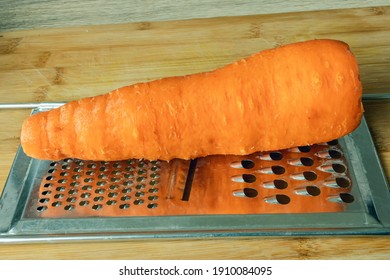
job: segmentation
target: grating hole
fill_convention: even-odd
[[[45,185],[44,183],[44,188],[48,188],[52,187],[52,183],[46,183]]]
[[[154,196],[148,196],[148,200],[154,201],[152,200],[158,200],[158,196],[152,195]]]
[[[354,198],[351,194],[347,193],[340,193],[340,197],[343,202],[346,203],[352,203],[354,200]]]
[[[271,168],[274,174],[279,175],[284,174],[285,172],[285,168],[281,166],[272,166]]]
[[[93,176],[95,173],[96,172],[92,170],[88,170],[86,173],[86,175],[91,176]]]
[[[311,171],[304,171],[303,174],[304,178],[309,181],[313,181],[317,179],[317,174],[315,172]]]
[[[156,193],[160,190],[157,188],[151,188],[147,191],[149,191],[149,193]]]
[[[52,194],[51,193],[51,191],[47,190],[48,191],[43,191],[41,194],[45,196],[48,195]]]
[[[47,180],[49,181],[54,180],[55,177],[53,176],[47,176],[46,179]]]
[[[159,174],[157,173],[153,173],[149,176],[152,178],[156,178],[154,179],[159,178]]]
[[[117,190],[119,187],[119,185],[113,184],[112,186],[111,184],[109,188],[112,190]]]
[[[62,184],[67,182],[67,180],[65,179],[60,179],[59,178],[58,183]]]
[[[119,170],[114,170],[110,173],[113,175],[117,175],[121,174],[121,171]]]
[[[82,168],[78,167],[77,167],[73,169],[73,171],[78,173],[82,171]]]
[[[62,205],[63,204],[59,201],[56,201],[52,203],[53,208],[54,207],[58,207]]]
[[[96,202],[101,201],[105,198],[102,196],[97,196],[96,198],[95,196],[93,200]]]
[[[151,169],[151,171],[158,171],[161,169],[157,166],[152,166]]]
[[[99,171],[103,172],[109,170],[104,166],[103,166],[99,168]]]
[[[252,183],[256,181],[256,176],[252,174],[243,174],[242,177],[243,181],[247,183]]]
[[[143,175],[147,173],[147,170],[145,169],[139,169],[137,173],[139,174],[137,175]]]
[[[242,160],[241,163],[242,167],[245,169],[250,169],[254,168],[255,164],[252,160],[248,159],[244,159],[246,160]]]
[[[140,190],[145,189],[146,185],[145,187],[145,184],[137,184],[136,187],[137,190]]]
[[[73,180],[77,180],[80,179],[81,176],[78,174],[76,174],[71,177]]]
[[[321,192],[319,188],[315,186],[307,186],[306,189],[307,193],[312,196],[316,196],[320,195]]]
[[[150,203],[146,206],[150,209],[157,208],[158,204],[157,206],[157,203]]]
[[[342,155],[339,151],[331,149],[328,151],[330,157],[336,159],[342,158],[341,157]]]
[[[97,184],[97,186],[105,186],[107,184],[106,181],[98,181]]]
[[[80,202],[79,205],[81,206],[85,206],[89,205],[89,201],[84,200]]]
[[[92,185],[84,185],[82,188],[82,190],[92,190]]]
[[[49,199],[47,198],[41,198],[39,201],[39,203],[48,203],[49,201]]]
[[[86,166],[89,168],[90,168],[94,169],[98,166],[94,163],[91,163]]]
[[[53,198],[58,199],[62,199],[64,196],[64,194],[57,194],[53,196],[55,197]]]
[[[120,200],[124,201],[128,201],[132,198],[129,196],[124,196],[120,198],[122,199]]]
[[[154,160],[149,162],[154,165],[159,165],[161,162],[158,160]]]
[[[98,210],[102,209],[103,206],[100,204],[94,204],[92,207],[93,210]]]
[[[47,206],[38,206],[37,209],[38,212],[42,212],[46,210],[47,210]]]
[[[147,179],[143,176],[139,176],[139,178],[138,176],[136,180],[138,181],[136,182],[142,182],[146,180]]]
[[[257,196],[258,195],[258,191],[256,189],[250,188],[244,188],[243,191],[245,196],[251,198],[253,198]]]
[[[109,180],[112,182],[116,182],[120,181],[120,178],[118,177],[113,177]]]
[[[65,191],[65,187],[64,186],[60,186],[56,188],[56,191],[60,192],[64,192]]]
[[[119,208],[122,209],[126,209],[130,208],[130,204],[126,204],[128,203],[119,205]]]
[[[89,193],[85,192],[81,194],[81,198],[89,198],[91,195],[91,193]]]
[[[86,178],[85,177],[84,182],[89,183],[89,182],[93,182],[95,180],[92,178]]]
[[[118,202],[115,200],[109,200],[105,203],[108,205],[114,205]]]
[[[327,144],[333,146],[338,144],[338,140],[337,139],[327,142]]]
[[[314,164],[314,160],[308,157],[301,157],[300,160],[303,166],[312,166]]]
[[[311,148],[310,146],[299,146],[298,149],[300,152],[305,153],[310,152]]]
[[[144,200],[142,199],[136,199],[134,202],[135,205],[140,205],[144,204]]]
[[[138,167],[141,168],[145,167],[147,165],[144,161],[140,161],[138,164]]]
[[[350,181],[348,179],[341,177],[339,177],[334,180],[336,180],[336,184],[341,188],[346,188],[350,187]]]
[[[344,173],[346,171],[346,167],[344,165],[340,164],[335,163],[337,164],[332,164],[332,166],[333,170],[337,173]]]
[[[48,172],[49,173],[51,174],[56,172],[58,170],[54,169],[49,169]]]
[[[282,153],[278,152],[272,152],[269,154],[271,159],[277,161],[281,160],[283,157]]]
[[[50,163],[50,166],[53,167],[57,165],[57,162],[54,162]]]
[[[125,168],[126,169],[124,170],[130,172],[128,171],[133,171],[136,169],[132,166],[129,166]]]
[[[117,162],[113,164],[113,167],[116,168],[121,168],[122,167],[121,163]]]
[[[64,162],[69,163],[73,161],[71,158],[67,158],[63,160]]]
[[[274,183],[275,188],[278,189],[286,189],[288,187],[288,183],[284,180],[280,179],[277,179],[273,181]]]
[[[95,193],[98,194],[102,194],[106,191],[102,188],[99,188],[95,190]]]
[[[61,166],[61,169],[64,170],[69,170],[70,168],[70,166],[66,164],[65,164]]]
[[[291,201],[289,196],[281,194],[277,194],[275,197],[277,202],[280,204],[285,205],[290,203],[290,201]]]
[[[85,163],[81,160],[76,160],[75,163],[79,166],[83,166],[84,164]]]
[[[150,181],[149,184],[153,186],[160,184],[159,183],[159,181],[154,179]]]
[[[65,172],[61,172],[60,175],[60,176],[64,177],[69,175],[69,173],[64,171]]]
[[[124,178],[129,179],[130,178],[134,178],[134,174],[130,173],[126,173],[125,175],[124,173]]]
[[[103,173],[102,173],[98,175],[98,178],[101,179],[107,179],[107,175]]]

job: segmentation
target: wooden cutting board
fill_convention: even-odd
[[[264,49],[298,41],[317,38],[329,38],[342,40],[348,43],[358,59],[365,93],[390,93],[390,6],[384,7],[279,14],[190,20],[163,22],[147,22],[112,25],[103,25],[20,31],[0,33],[0,102],[23,102],[66,101],[104,93],[125,85],[175,75],[181,75],[210,70]]]

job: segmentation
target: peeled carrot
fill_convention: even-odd
[[[333,40],[311,40],[263,51],[213,71],[185,76],[165,78],[145,83],[140,83],[120,88],[103,95],[70,102],[61,107],[34,115],[26,119],[22,126],[21,141],[25,153],[33,158],[56,160],[69,157],[92,160],[119,160],[131,158],[139,158],[169,160],[175,158],[187,159],[216,154],[231,154],[242,155],[260,151],[275,150],[327,141],[344,136],[352,131],[359,125],[363,111],[361,103],[362,90],[356,61],[347,44]]]

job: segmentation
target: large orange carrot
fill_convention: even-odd
[[[107,94],[68,103],[59,108],[29,117],[22,126],[21,142],[25,153],[35,158],[56,160],[67,157],[94,160],[118,160],[130,158],[140,158],[169,160],[175,158],[187,159],[214,154],[248,154],[257,151],[272,150],[327,141],[346,135],[359,125],[362,114],[361,98],[362,92],[357,63],[347,44],[333,40],[312,40],[263,51],[214,71],[179,77],[173,77],[122,87]]]

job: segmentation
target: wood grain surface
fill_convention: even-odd
[[[358,58],[365,94],[390,92],[390,31],[390,7],[366,8],[298,13],[205,19],[165,22],[150,22],[6,32],[0,33],[0,102],[60,101],[95,95],[126,84],[172,75],[180,75],[212,69],[262,49],[294,41],[316,38],[335,38],[348,42]],[[245,259],[390,259],[390,239],[386,237],[271,237],[267,238],[245,237],[246,238],[176,239],[139,240],[110,242],[20,244],[0,244],[0,259]],[[390,100],[365,101],[365,115],[386,174],[390,179]],[[0,192],[3,187],[18,146],[21,123],[31,110],[0,110]]]

